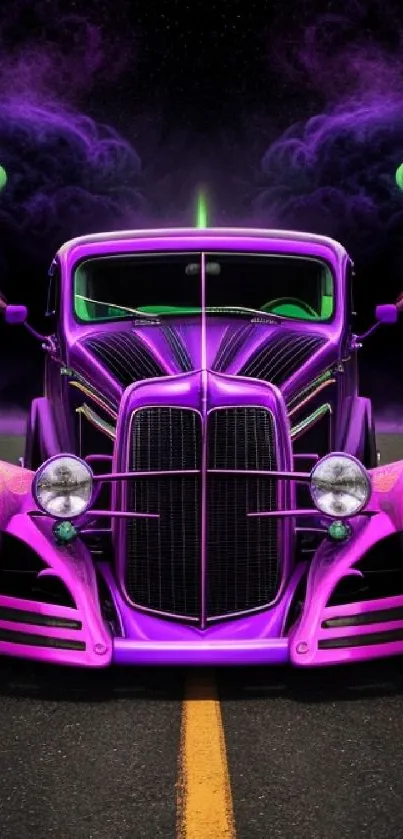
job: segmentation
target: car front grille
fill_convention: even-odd
[[[274,599],[279,583],[279,572],[277,534],[278,520],[269,518],[247,517],[247,512],[276,509],[276,480],[247,473],[226,475],[209,473],[207,487],[207,554],[206,558],[207,618],[251,610],[269,603]],[[239,407],[214,411],[210,416],[207,435],[208,445],[208,463],[210,469],[251,470],[271,471],[276,469],[275,443],[272,414],[263,409]]]
[[[194,411],[163,407],[138,410],[133,417],[129,468],[134,471],[153,471],[198,470],[196,474],[138,478],[128,483],[127,508],[139,512],[158,513],[159,519],[138,518],[129,521],[126,528],[127,540],[126,590],[131,600],[141,606],[157,611],[197,618],[200,610],[200,535],[201,493],[200,489],[201,443],[201,420]]]
[[[281,580],[281,566],[278,559],[278,519],[266,517],[247,518],[248,511],[275,510],[277,501],[276,480],[253,472],[277,470],[275,427],[272,414],[264,408],[242,407],[219,409],[210,412],[207,422],[207,473],[203,476],[202,439],[202,421],[198,412],[180,408],[141,408],[132,415],[128,469],[134,471],[167,473],[141,477],[128,481],[127,510],[159,514],[159,519],[146,518],[128,519],[126,526],[126,544],[125,589],[132,603],[152,611],[197,621],[210,621],[233,614],[248,612],[268,605],[276,596]],[[201,490],[206,479],[205,503]],[[187,474],[171,474],[185,469]],[[221,470],[236,470],[225,475]]]

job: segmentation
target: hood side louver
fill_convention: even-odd
[[[220,372],[225,372],[234,359],[241,348],[246,343],[248,338],[253,334],[254,327],[249,324],[231,324],[226,330],[220,345],[215,359],[213,365],[213,370]]]
[[[83,341],[82,346],[99,360],[113,377],[125,388],[136,381],[163,376],[168,374],[158,363],[138,336],[131,332],[122,331],[111,333],[105,333],[94,336]]]
[[[258,349],[239,372],[240,375],[268,381],[279,387],[286,381],[313,355],[326,343],[325,339],[316,335],[304,335],[288,333],[277,336]]]
[[[179,328],[175,328],[170,326],[163,327],[163,332],[168,344],[179,367],[182,372],[189,372],[195,368],[181,336]]]

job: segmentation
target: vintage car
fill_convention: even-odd
[[[353,332],[352,263],[342,245],[328,238],[295,232],[209,228],[118,232],[77,238],[61,247],[50,268],[49,313],[54,319],[53,335],[40,336],[27,321],[27,308],[0,301],[6,323],[25,325],[42,343],[45,353],[44,395],[34,400],[29,417],[24,461],[20,466],[2,462],[0,476],[0,654],[95,668],[110,665],[236,665],[290,663],[301,666],[326,665],[403,653],[403,462],[378,466],[371,402],[358,393],[357,354],[362,340]],[[377,308],[375,325],[397,322],[398,306],[387,303]]]

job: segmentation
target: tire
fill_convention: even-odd
[[[371,419],[367,426],[366,431],[363,455],[363,465],[368,469],[377,467],[379,465],[376,438],[375,422],[371,416]]]
[[[31,406],[28,418],[27,425],[25,446],[24,459],[24,467],[35,471],[39,468],[43,461],[40,439],[40,435],[39,418],[35,399]]]

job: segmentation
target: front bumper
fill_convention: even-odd
[[[141,642],[116,637],[113,642],[112,662],[116,665],[194,666],[222,666],[281,665],[289,662],[289,643],[288,638],[232,642],[171,642],[163,641]]]

